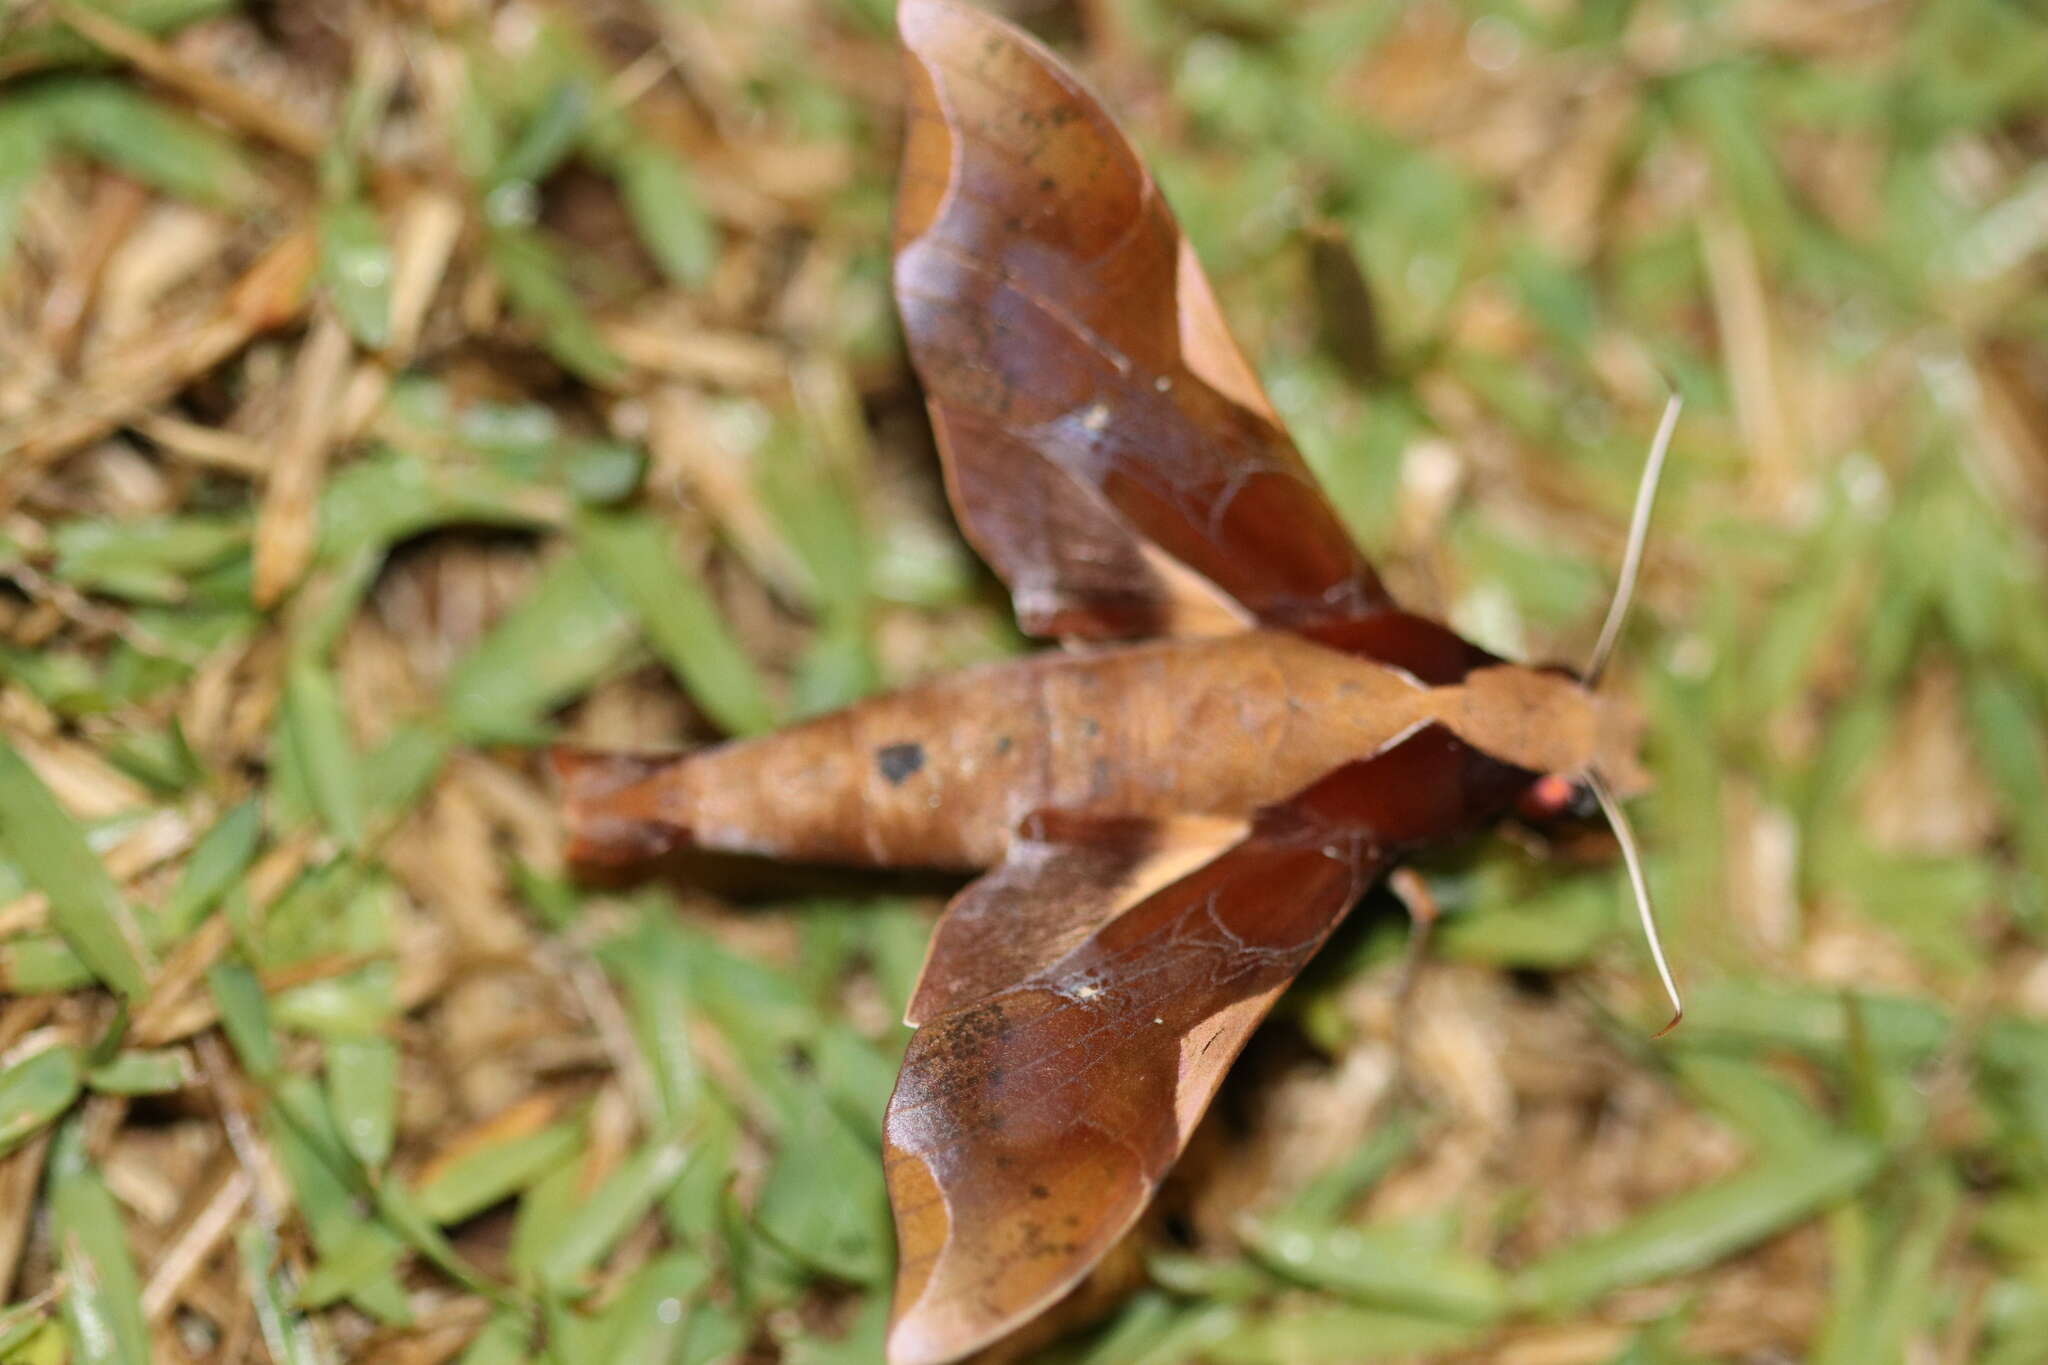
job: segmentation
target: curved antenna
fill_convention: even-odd
[[[1588,689],[1596,687],[1614,649],[1632,603],[1657,490],[1682,401],[1675,392],[1668,398],[1641,477],[1616,592],[1582,680]]]
[[[1672,1019],[1654,1036],[1663,1037],[1682,1021],[1684,1011],[1679,992],[1669,968],[1653,915],[1645,874],[1632,828],[1605,780],[1597,770],[1589,770],[1584,779],[1595,796],[1619,844],[1638,907],[1644,933],[1661,981],[1674,1009]]]

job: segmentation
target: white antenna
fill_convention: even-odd
[[[1654,503],[1666,457],[1682,402],[1675,392],[1668,399],[1641,478],[1616,592],[1582,680],[1588,689],[1595,688],[1614,649],[1632,603]]]
[[[1662,1037],[1676,1027],[1684,1013],[1682,1000],[1668,965],[1653,914],[1646,878],[1632,828],[1605,780],[1597,770],[1588,770],[1585,781],[1596,798],[1619,844],[1637,904],[1645,936],[1661,981],[1674,1009],[1673,1017],[1656,1036]]]

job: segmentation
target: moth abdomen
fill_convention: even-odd
[[[671,777],[689,756],[672,754],[648,755],[592,750],[559,744],[549,751],[549,761],[561,793],[568,836],[566,855],[571,862],[586,865],[621,866],[660,856],[691,841],[691,831],[671,796],[676,786]]]

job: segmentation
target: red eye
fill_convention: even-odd
[[[1520,802],[1522,813],[1525,817],[1539,820],[1554,819],[1566,813],[1576,804],[1576,787],[1570,780],[1555,774],[1549,774],[1538,779],[1527,791]]]

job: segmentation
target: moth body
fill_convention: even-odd
[[[1234,635],[1048,653],[937,679],[767,735],[659,760],[567,753],[561,758],[574,856],[580,861],[625,861],[680,846],[847,865],[979,869],[1000,864],[1022,824],[1043,811],[1104,820],[1246,819],[1435,721],[1491,759],[1537,774],[1574,772],[1590,761],[1601,730],[1595,699],[1564,676],[1502,663],[1473,671],[1458,683],[1429,687],[1401,668],[1315,643],[1289,631],[1253,630]]]

